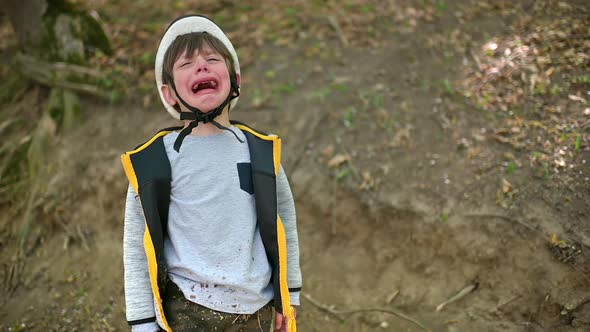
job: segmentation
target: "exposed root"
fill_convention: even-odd
[[[331,306],[323,304],[313,299],[310,295],[306,294],[302,294],[302,296],[315,306],[324,311],[331,314],[340,320],[342,319],[341,315],[348,315],[357,313],[368,312],[380,312],[389,314],[393,315],[410,322],[420,327],[425,331],[430,331],[427,327],[415,319],[404,314],[398,311],[393,309],[375,308],[365,308],[350,310],[336,310]]]
[[[440,311],[447,305],[457,301],[461,299],[472,292],[478,288],[479,284],[478,282],[474,282],[465,287],[456,294],[446,301],[440,304],[436,307],[436,312]]]
[[[518,219],[512,218],[504,215],[496,214],[465,214],[464,217],[477,218],[486,218],[484,219],[493,218],[498,219],[510,222],[519,224],[532,231],[537,232],[537,229],[525,222]]]

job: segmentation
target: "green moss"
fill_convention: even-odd
[[[18,75],[17,73],[9,71],[3,80],[0,81],[0,104],[5,105],[11,102],[15,96],[23,91],[27,86],[27,82],[22,75]]]
[[[113,49],[109,39],[99,23],[82,9],[76,5],[64,0],[48,0],[48,8],[42,19],[42,23],[44,27],[40,42],[38,46],[30,47],[25,52],[35,55],[42,59],[50,61],[64,61],[79,64],[85,63],[85,57],[99,51],[112,56]],[[79,39],[84,45],[84,55],[70,55],[65,59],[60,54],[58,39],[55,33],[55,27],[57,20],[60,15],[65,15],[69,17],[71,21],[70,29],[74,37]]]
[[[92,52],[96,49],[101,50],[104,54],[108,55],[112,55],[113,51],[111,43],[101,26],[94,18],[87,14],[83,13],[79,17],[82,28],[82,39],[84,43],[87,53]]]

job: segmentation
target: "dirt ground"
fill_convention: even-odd
[[[296,199],[304,285],[298,322],[300,331],[590,331],[590,169],[590,110],[587,102],[590,84],[576,85],[547,97],[536,95],[520,104],[521,113],[494,111],[473,101],[463,83],[485,64],[485,45],[530,32],[555,19],[585,21],[585,44],[590,32],[590,10],[584,1],[545,2],[537,1],[479,3],[475,1],[413,1],[399,5],[403,23],[381,17],[371,24],[383,32],[366,41],[350,30],[333,28],[320,47],[316,40],[301,37],[297,44],[263,43],[243,71],[243,94],[232,116],[257,128],[279,134],[283,139],[283,162]],[[127,184],[119,159],[120,154],[143,141],[160,128],[175,124],[157,103],[127,102],[111,105],[89,99],[82,100],[84,123],[60,139],[52,150],[53,183],[64,197],[58,210],[41,207],[23,252],[17,250],[15,215],[5,212],[0,225],[2,294],[0,298],[0,331],[127,331],[122,282],[122,249],[124,200]],[[513,125],[514,121],[543,121],[551,115],[579,123],[576,137],[553,140],[551,132],[532,131],[524,147],[516,145],[516,134],[533,127]],[[568,166],[540,162],[537,144],[546,140],[560,152]],[[567,71],[589,73],[589,44],[577,52],[583,61]],[[537,114],[538,104],[560,105],[562,112]],[[464,290],[460,299],[439,306]],[[501,128],[511,123],[506,136]]]

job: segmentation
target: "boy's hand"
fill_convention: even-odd
[[[277,312],[275,318],[275,331],[280,332],[286,332],[287,325],[286,322],[286,318],[281,314]]]
[[[280,332],[287,332],[287,318],[282,315],[283,314],[277,313],[276,312],[275,321],[275,331]],[[295,315],[296,317],[296,312],[293,308]]]

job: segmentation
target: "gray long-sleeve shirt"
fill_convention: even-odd
[[[168,235],[164,244],[164,253],[171,279],[179,286],[187,299],[215,310],[236,313],[254,313],[273,298],[273,290],[270,284],[271,271],[256,222],[255,200],[250,173],[250,157],[247,143],[238,143],[232,133],[224,132],[215,135],[205,136],[187,136],[178,154],[172,147],[178,133],[170,133],[163,138],[172,169],[171,198],[168,223]],[[126,304],[128,321],[154,317],[153,299],[147,269],[147,261],[143,247],[144,219],[139,200],[131,188],[128,192],[125,219],[124,250]],[[301,287],[301,275],[294,203],[287,178],[281,168],[277,181],[278,210],[286,231],[288,250],[288,283],[290,288]],[[135,326],[132,331],[150,331],[156,328],[155,322]],[[295,292],[290,294],[294,305],[299,305],[299,293]],[[243,141],[246,137],[239,129],[231,127]]]

